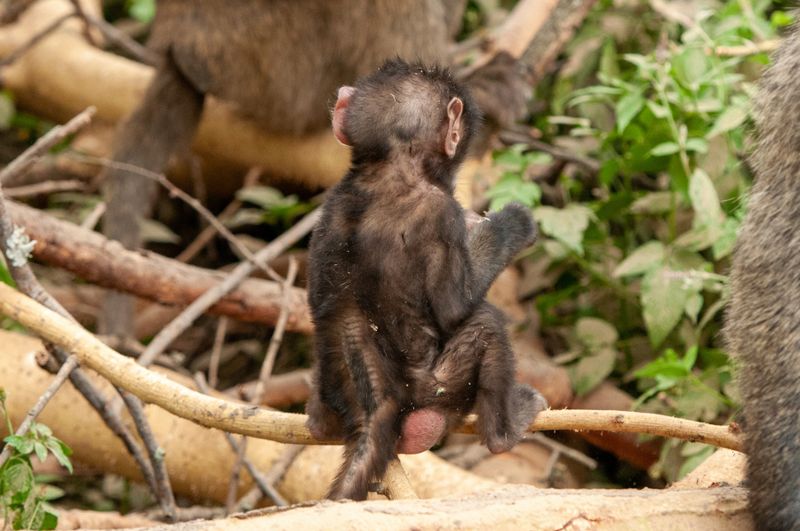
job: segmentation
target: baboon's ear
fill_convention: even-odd
[[[339,142],[347,146],[352,145],[345,131],[346,127],[345,119],[346,115],[346,111],[350,103],[350,99],[355,92],[355,88],[348,86],[342,86],[338,92],[337,101],[333,110],[332,123],[333,133]]]
[[[443,145],[444,151],[449,158],[453,158],[457,151],[458,145],[461,139],[463,131],[463,121],[462,117],[464,105],[462,100],[457,97],[453,97],[448,104],[447,109],[448,125]]]

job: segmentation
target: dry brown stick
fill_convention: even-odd
[[[245,467],[262,493],[273,501],[277,506],[287,506],[288,502],[276,491],[272,485],[244,454],[244,451],[231,433],[225,431],[224,434],[231,448],[239,455],[241,454],[241,462]],[[200,392],[206,394],[209,390],[202,373],[198,372],[195,376],[194,380]],[[246,437],[243,437],[242,446],[246,443]]]
[[[270,469],[264,476],[267,483],[271,485],[276,485],[283,477],[289,468],[305,447],[304,445],[295,445],[291,444],[286,446],[281,455],[272,465]],[[261,489],[256,485],[237,502],[234,512],[241,512],[248,511],[254,508],[263,497]]]
[[[202,230],[198,235],[175,259],[182,262],[188,262],[195,256],[213,239],[217,232],[213,226],[209,225]],[[236,198],[229,203],[217,217],[222,222],[226,221],[234,215],[241,207],[243,202]],[[253,186],[257,183],[261,173],[261,168],[255,167],[250,169],[244,178],[243,187]]]
[[[95,39],[90,30],[91,28],[90,22],[88,20],[86,11],[84,10],[80,0],[70,0],[71,4],[72,4],[75,11],[75,15],[82,19],[83,23],[83,32],[85,39],[92,45],[96,47],[97,43]]]
[[[298,270],[297,260],[290,255],[288,272],[283,287],[283,295],[282,309],[270,340],[266,354],[259,374],[259,378],[255,393],[251,403],[258,405],[262,403],[266,384],[271,376],[274,365],[283,337],[288,317],[289,303],[289,295],[295,281]]]
[[[123,291],[167,305],[185,306],[225,280],[227,274],[180,263],[151,252],[126,250],[117,242],[108,239],[99,233],[80,229],[77,225],[57,219],[41,211],[9,200],[6,205],[15,223],[25,228],[27,234],[37,241],[34,253],[35,259],[67,270],[88,281],[104,287]],[[281,290],[279,284],[261,279],[244,279],[239,287],[233,290],[225,288],[226,295],[208,310],[218,315],[225,315],[246,321],[274,325],[280,313]],[[306,300],[306,291],[295,287],[292,291],[292,308],[286,330],[309,334],[313,328]]]
[[[54,127],[5,167],[0,173],[0,185],[25,171],[28,167],[42,156],[53,146],[63,140],[70,135],[89,124],[96,111],[95,107],[88,107],[70,120],[66,124]]]
[[[247,437],[243,436],[240,439],[238,448],[236,451],[236,458],[231,471],[225,505],[225,509],[226,515],[234,513],[238,492],[238,487],[241,469],[245,457],[247,445]]]
[[[589,457],[583,453],[568,446],[552,439],[540,433],[531,433],[526,439],[546,447],[554,453],[561,454],[586,467],[592,470],[597,469],[597,461]]]
[[[146,350],[138,360],[143,366],[147,366],[177,337],[201,315],[221,298],[232,290],[248,276],[256,267],[254,262],[247,261],[241,263],[229,273],[225,279],[196,299],[177,317],[171,322],[151,341]],[[301,221],[256,253],[256,263],[267,263],[307,234],[312,230],[321,214],[320,208],[304,217]]]
[[[147,65],[154,66],[158,64],[159,56],[140,44],[118,28],[111,24],[101,18],[96,17],[84,11],[78,15],[101,32],[105,38],[119,47],[133,58]]]
[[[54,192],[75,191],[81,191],[86,189],[86,183],[76,180],[64,180],[60,181],[46,181],[29,185],[5,188],[5,196],[10,198],[27,197],[35,195],[49,194]]]
[[[762,53],[773,53],[780,45],[783,39],[771,39],[756,43],[749,43],[737,46],[720,46],[707,48],[706,52],[709,56],[713,54],[722,57],[734,57],[752,55]]]
[[[207,427],[216,428],[229,432],[293,444],[333,444],[338,441],[320,441],[313,438],[305,425],[306,415],[267,410],[249,405],[243,405],[198,393],[144,368],[132,360],[115,352],[84,329],[10,287],[0,283],[0,313],[15,320],[41,337],[77,355],[82,363],[96,371],[113,383],[128,390],[147,402],[152,403],[176,415]],[[540,413],[530,427],[531,430],[587,430],[634,433],[644,433],[693,441],[741,451],[741,441],[736,430],[729,426],[714,425],[656,414],[620,411],[576,410],[548,410]],[[459,431],[469,433],[474,432],[474,419],[469,417]]]
[[[34,35],[25,43],[0,61],[0,68],[11,65],[58,28],[67,20],[77,15],[75,12],[70,12],[56,19],[50,24]]]
[[[27,413],[25,418],[16,431],[14,435],[21,436],[27,433],[36,418],[54,395],[67,379],[72,371],[78,366],[77,356],[71,355],[61,367],[58,371],[53,380],[31,409]],[[0,452],[0,469],[3,465],[10,456],[12,448],[10,444],[6,444],[2,452]]]
[[[298,269],[295,257],[290,257],[288,272],[282,287],[284,294],[281,312],[272,336],[260,370],[258,384],[255,395],[250,402],[257,405],[263,400],[264,387],[272,372],[279,347],[281,343],[288,315],[289,293],[295,281]],[[236,483],[238,482],[239,468],[244,462],[243,448],[247,442],[247,438],[242,436],[241,446],[239,452],[241,459],[237,459],[232,472],[231,487],[226,508],[231,512],[236,502]],[[280,505],[277,500],[273,498],[276,504]],[[259,482],[258,487],[263,488]]]
[[[83,221],[81,222],[80,226],[82,229],[93,230],[102,217],[105,213],[106,209],[106,202],[101,202],[96,205]]]
[[[150,171],[135,165],[86,155],[76,155],[77,160],[101,165],[105,167],[122,170],[130,173],[134,173],[154,181],[166,189],[171,195],[179,198],[201,215],[208,223],[240,253],[249,261],[255,264],[274,280],[279,282],[283,280],[267,263],[256,256],[215,216],[199,201],[170,182],[165,175]]]
[[[215,334],[215,335],[208,372],[209,374],[208,381],[211,388],[216,389],[218,382],[218,375],[220,359],[228,324],[228,318],[223,316],[219,319]]]
[[[163,457],[163,453],[156,440],[145,413],[143,405],[139,398],[123,389],[117,388],[130,413],[142,441],[149,454],[151,464],[153,468],[154,476],[158,488],[155,493],[163,511],[170,521],[175,521],[177,517],[175,500]]]

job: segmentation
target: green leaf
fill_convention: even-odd
[[[60,464],[66,468],[71,473],[73,473],[73,467],[68,457],[73,452],[63,441],[53,438],[47,441],[46,446],[51,452]]]
[[[32,498],[25,506],[23,510],[14,521],[14,527],[17,529],[41,529],[45,518],[45,512],[43,504],[39,499]]]
[[[21,457],[11,457],[0,470],[0,492],[5,493],[11,493],[15,503],[21,503],[29,496],[34,484],[34,478],[32,469],[27,460]]]
[[[708,150],[708,145],[707,141],[701,138],[689,138],[686,143],[686,150],[689,152],[706,153]]]
[[[713,446],[703,445],[703,450],[693,454],[681,464],[677,474],[677,479],[681,479],[696,468],[714,453],[715,449]]]
[[[616,267],[613,273],[613,277],[622,277],[642,274],[654,268],[662,265],[665,257],[665,246],[659,241],[650,241],[641,246],[634,251]]]
[[[645,99],[640,91],[630,93],[626,95],[617,102],[615,110],[617,121],[617,131],[620,133],[624,131],[628,125],[642,109],[645,103]]]
[[[660,156],[666,156],[674,154],[679,152],[680,146],[676,142],[670,141],[659,144],[650,150],[649,155],[657,157]]]
[[[615,327],[610,323],[602,319],[591,317],[579,318],[576,323],[575,328],[576,335],[579,341],[591,350],[595,350],[599,347],[604,347],[613,345],[618,340],[618,333]]]
[[[697,324],[697,320],[698,316],[703,304],[704,300],[700,293],[691,294],[687,301],[685,308],[685,312],[687,316],[691,320],[693,324]]]
[[[662,267],[648,272],[643,279],[640,296],[643,309],[643,315],[651,344],[655,347],[660,345],[679,322],[684,312],[689,296],[699,291],[699,287],[692,283],[686,282],[670,268]]]
[[[44,462],[47,457],[47,449],[43,443],[37,440],[38,441],[34,441],[34,448],[36,455],[40,462]]]
[[[748,109],[740,105],[735,105],[728,108],[720,114],[712,127],[706,134],[706,138],[710,139],[717,135],[724,133],[737,128],[744,123],[748,115]]]
[[[583,255],[583,248],[582,243],[584,234],[594,216],[593,212],[587,207],[577,204],[571,204],[563,209],[546,206],[537,207],[533,212],[533,216],[539,224],[542,232],[554,238],[579,255]]]
[[[5,437],[4,442],[16,450],[19,454],[24,455],[30,454],[34,449],[34,442],[29,437],[23,436],[13,435]]]
[[[740,223],[737,219],[729,217],[724,221],[721,232],[716,240],[712,243],[712,251],[715,260],[720,260],[728,256],[733,252],[738,234]]]
[[[12,124],[14,116],[16,113],[16,108],[13,99],[8,91],[5,90],[0,93],[0,130],[4,131],[9,129]]]
[[[275,188],[264,186],[248,186],[237,191],[236,196],[240,201],[252,203],[257,205],[265,209],[271,208],[282,203],[285,199],[283,194]]]
[[[152,21],[155,15],[156,7],[155,0],[128,0],[128,7],[130,16],[143,23],[148,23]]]
[[[175,244],[180,242],[180,237],[172,231],[165,225],[152,219],[140,219],[140,225],[141,233],[143,241],[153,243],[171,243]]]
[[[689,371],[686,367],[686,363],[679,357],[675,351],[671,349],[667,349],[662,356],[649,363],[634,373],[635,378],[655,378],[666,384],[670,382],[676,382],[685,378],[689,375]],[[664,389],[664,384],[660,387]]]
[[[539,186],[532,182],[523,181],[517,174],[507,174],[490,189],[487,191],[486,196],[491,199],[490,210],[495,211],[499,210],[509,203],[514,202],[518,202],[531,208],[540,201],[541,195],[541,190]]]
[[[575,365],[569,367],[569,370],[573,387],[577,395],[582,396],[589,392],[604,380],[613,370],[617,356],[617,350],[607,347],[599,350],[594,354],[582,357]]]
[[[58,517],[57,513],[45,510],[43,519],[39,529],[44,530],[52,530],[57,528],[58,522]]]
[[[692,206],[695,213],[695,226],[721,226],[725,219],[725,215],[721,208],[718,196],[712,181],[706,172],[697,167],[690,178],[689,189],[689,195]]]

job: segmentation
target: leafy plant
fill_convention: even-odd
[[[308,213],[313,207],[311,203],[301,201],[296,195],[285,195],[275,188],[264,186],[251,186],[240,189],[237,193],[237,198],[241,201],[255,205],[260,208],[246,208],[239,210],[235,216],[228,222],[229,226],[236,227],[248,224],[281,224],[287,227],[298,217]]]
[[[11,522],[14,529],[55,529],[58,521],[57,512],[47,502],[64,494],[57,488],[39,483],[33,472],[31,460],[34,455],[42,462],[47,458],[48,453],[52,454],[60,464],[72,472],[72,465],[68,457],[72,450],[62,441],[55,437],[47,426],[34,422],[28,432],[21,436],[15,435],[5,406],[6,396],[4,390],[0,387],[0,405],[9,435],[3,440],[11,450],[10,458],[0,467],[0,505],[5,522]]]
[[[735,411],[731,363],[718,345],[721,313],[727,297],[726,269],[747,204],[741,200],[751,181],[740,160],[750,126],[750,101],[755,79],[768,61],[766,54],[729,53],[731,47],[773,38],[792,18],[768,1],[727,0],[714,11],[683,2],[683,17],[663,17],[634,2],[620,8],[603,1],[574,43],[569,62],[552,85],[542,88],[541,100],[551,102],[548,115],[534,119],[548,141],[577,147],[600,163],[598,172],[578,171],[560,175],[547,192],[527,175],[537,153],[517,145],[495,155],[495,162],[510,168],[489,192],[492,209],[511,199],[530,205],[544,238],[528,259],[542,262],[534,269],[554,271],[554,284],[536,298],[546,336],[561,338],[556,344],[568,349],[557,358],[568,365],[575,391],[581,395],[609,377],[638,397],[636,407],[708,421],[726,421]],[[671,478],[685,472],[707,452],[673,442],[667,443],[657,471]],[[682,27],[669,19],[687,19],[693,22]],[[605,31],[612,24],[621,25],[616,32]],[[634,17],[624,9],[637,9]]]

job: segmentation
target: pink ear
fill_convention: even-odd
[[[345,132],[345,116],[351,97],[356,90],[350,86],[342,86],[338,92],[337,101],[334,108],[332,120],[332,126],[333,132],[338,141],[345,145],[352,146]]]
[[[447,156],[451,158],[455,156],[462,132],[463,124],[462,119],[463,107],[463,103],[461,99],[457,97],[453,97],[447,105],[448,126],[444,143],[444,151]]]

